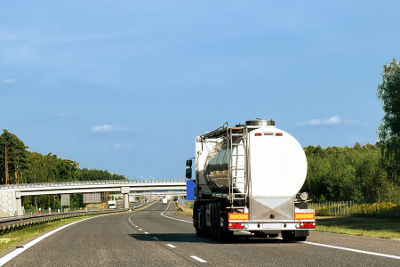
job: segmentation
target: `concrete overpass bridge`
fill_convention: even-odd
[[[146,181],[142,180],[120,180],[98,181],[87,181],[71,182],[49,183],[25,184],[0,185],[0,210],[10,216],[23,215],[24,211],[22,199],[24,196],[45,195],[69,194],[74,193],[93,193],[102,192],[121,193],[123,196],[124,204],[124,208],[129,208],[129,194],[143,192],[153,193],[157,191],[169,191],[173,190],[186,191],[186,183],[185,179],[171,179],[167,180],[162,179],[158,180],[150,180]]]

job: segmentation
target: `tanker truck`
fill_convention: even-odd
[[[196,137],[195,174],[195,199],[193,211],[193,223],[197,236],[210,237],[217,241],[225,240],[240,232],[251,233],[258,236],[273,237],[281,236],[285,242],[305,241],[310,231],[315,230],[315,210],[307,208],[308,196],[306,192],[299,193],[307,175],[307,161],[303,149],[297,140],[288,133],[276,127],[274,120],[248,120],[231,128],[227,123],[215,130]],[[192,158],[186,161],[186,178],[191,179],[192,175]]]

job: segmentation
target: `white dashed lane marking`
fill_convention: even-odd
[[[200,258],[196,256],[192,256],[190,257],[200,262],[204,263],[208,262],[207,261]]]
[[[171,203],[170,201],[167,207],[164,211],[160,213],[160,215],[170,219],[182,222],[188,223],[192,223],[193,222],[185,220],[174,218],[163,214],[169,209]],[[195,256],[189,256],[192,258],[197,261],[201,263],[207,263],[207,261],[199,257]],[[171,248],[176,248],[176,246],[172,244],[167,244],[165,245]],[[155,240],[159,240],[159,238],[154,236],[152,238]],[[132,224],[133,225],[137,228],[138,226],[133,224],[134,223],[130,220]],[[144,232],[144,234],[149,234],[148,232]],[[140,232],[141,231],[143,230],[139,228]]]

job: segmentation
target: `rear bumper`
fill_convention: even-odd
[[[229,221],[229,225],[238,226],[239,223],[241,226],[240,228],[229,228],[230,231],[262,231],[267,232],[278,231],[276,232],[283,231],[304,231],[315,230],[315,220],[290,221],[242,221],[236,220],[234,221]],[[314,225],[314,227],[307,228],[302,228],[302,222],[304,227],[304,223],[310,223]],[[311,226],[310,224],[306,224],[306,226]]]

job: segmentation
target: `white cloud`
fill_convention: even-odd
[[[4,81],[4,83],[9,84],[16,83],[16,79],[8,79]]]
[[[106,124],[102,125],[99,125],[92,127],[92,132],[109,132],[114,130],[114,127],[110,125]]]
[[[335,115],[325,119],[311,119],[310,121],[306,122],[299,123],[298,125],[303,126],[310,126],[329,125],[337,125],[342,124],[343,121],[341,120],[340,116],[336,115]]]
[[[336,116],[333,116],[329,118],[324,120],[323,123],[324,124],[329,125],[338,124],[342,123],[342,122],[339,116],[338,115],[334,115]]]
[[[322,121],[319,119],[313,119],[309,121],[308,124],[311,125],[320,125]]]

